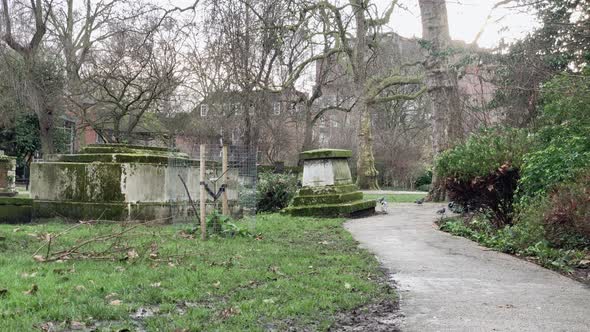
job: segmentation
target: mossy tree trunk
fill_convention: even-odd
[[[368,48],[367,39],[368,25],[365,11],[366,12],[370,2],[363,0],[351,0],[355,14],[355,20],[357,33],[353,59],[351,59],[354,63],[354,80],[356,91],[360,94],[358,104],[358,110],[360,114],[360,120],[358,132],[357,183],[360,189],[378,189],[377,178],[378,173],[375,167],[375,159],[373,153],[373,143],[371,114],[369,106],[367,103],[367,54]]]
[[[450,66],[447,54],[450,47],[450,40],[447,11],[445,0],[419,0],[423,33],[423,38],[428,44],[428,55],[425,63],[426,75],[425,83],[427,87],[431,103],[432,123],[432,140],[434,161],[442,151],[461,140],[463,135],[463,127],[456,72]],[[435,168],[432,187],[428,197],[433,201],[443,201],[446,197],[444,179],[439,179]]]
[[[375,166],[375,159],[373,153],[373,147],[372,124],[371,114],[369,106],[363,102],[360,107],[360,120],[358,138],[359,138],[358,147],[357,172],[356,184],[361,189],[377,190],[379,188],[377,180],[378,172]]]

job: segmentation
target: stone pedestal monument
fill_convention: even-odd
[[[317,216],[326,217],[355,216],[374,212],[376,204],[375,200],[364,200],[362,194],[352,180],[348,160],[352,155],[351,150],[327,149],[320,149],[302,152],[301,158],[304,162],[303,167],[302,187],[298,192],[291,205],[282,212],[298,216]]]

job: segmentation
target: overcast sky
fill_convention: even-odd
[[[490,11],[498,0],[447,0],[447,9],[449,17],[450,33],[453,39],[472,42],[479,31],[485,23]],[[521,38],[533,29],[535,22],[534,16],[519,9],[497,8],[492,12],[492,18],[480,38],[478,44],[483,47],[491,48],[498,45],[499,41],[504,38],[508,41]],[[417,0],[400,0],[399,4],[407,9],[397,8],[389,24],[390,29],[405,37],[421,37],[421,31],[420,12]],[[392,0],[374,0],[382,12]]]
[[[502,38],[509,42],[523,37],[534,28],[536,18],[530,13],[520,9],[501,7],[494,10],[489,23],[485,25],[486,19],[495,3],[501,0],[447,0],[447,8],[448,12],[451,38],[471,43],[479,31],[485,26],[484,31],[478,42],[481,47],[492,48],[496,46]],[[399,0],[399,4],[391,18],[388,28],[405,37],[421,37],[421,29],[420,12],[417,0]],[[381,14],[393,0],[373,0]],[[179,6],[186,6],[194,2],[194,0],[167,0],[171,4]]]

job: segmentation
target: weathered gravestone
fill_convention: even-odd
[[[15,197],[18,193],[15,186],[16,166],[16,158],[4,155],[2,151],[0,154],[0,223],[16,223],[29,222],[31,218],[31,200],[27,198]]]
[[[363,215],[374,212],[376,204],[375,200],[364,200],[362,194],[352,180],[348,160],[352,155],[351,150],[327,149],[319,149],[303,152],[300,158],[304,161],[303,170],[302,186],[295,197],[291,206],[284,209],[285,213],[298,216],[313,216],[330,217]]]
[[[16,160],[14,157],[6,156],[3,151],[0,150],[0,196],[15,196],[17,193],[15,185],[15,180]]]

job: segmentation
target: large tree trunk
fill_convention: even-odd
[[[354,82],[356,90],[360,95],[358,104],[360,115],[360,120],[358,132],[357,180],[356,182],[360,189],[378,189],[377,178],[378,173],[375,167],[375,160],[373,154],[373,143],[371,113],[366,101],[367,68],[367,54],[368,46],[366,41],[367,29],[367,24],[365,14],[367,2],[363,1],[350,1],[358,8],[354,8],[357,34],[354,60],[355,64]]]
[[[313,149],[313,126],[314,126],[312,110],[312,105],[305,103],[305,117],[304,138],[302,147],[302,151],[307,151]]]
[[[55,152],[54,139],[54,132],[55,134],[53,123],[53,112],[50,108],[42,107],[36,112],[39,121],[40,131],[40,135],[41,147],[44,158],[47,158],[47,156]]]
[[[54,127],[53,110],[47,105],[47,101],[43,92],[35,80],[35,63],[33,57],[27,54],[24,58],[24,61],[26,70],[25,87],[28,105],[34,112],[38,119],[40,131],[41,152],[45,158],[55,152],[54,139]]]
[[[441,152],[462,139],[463,131],[456,72],[450,68],[448,59],[444,55],[450,45],[450,39],[446,6],[445,0],[419,0],[423,33],[423,39],[428,42],[428,53],[425,67],[426,71],[426,78],[425,83],[428,89],[432,114],[432,142],[435,161]],[[445,199],[444,179],[438,179],[435,168],[430,198],[434,201],[441,201]]]
[[[374,190],[379,189],[377,181],[378,172],[375,167],[375,159],[373,153],[373,148],[372,125],[370,107],[363,101],[360,106],[360,117],[358,150],[357,163],[357,186],[362,189]]]

